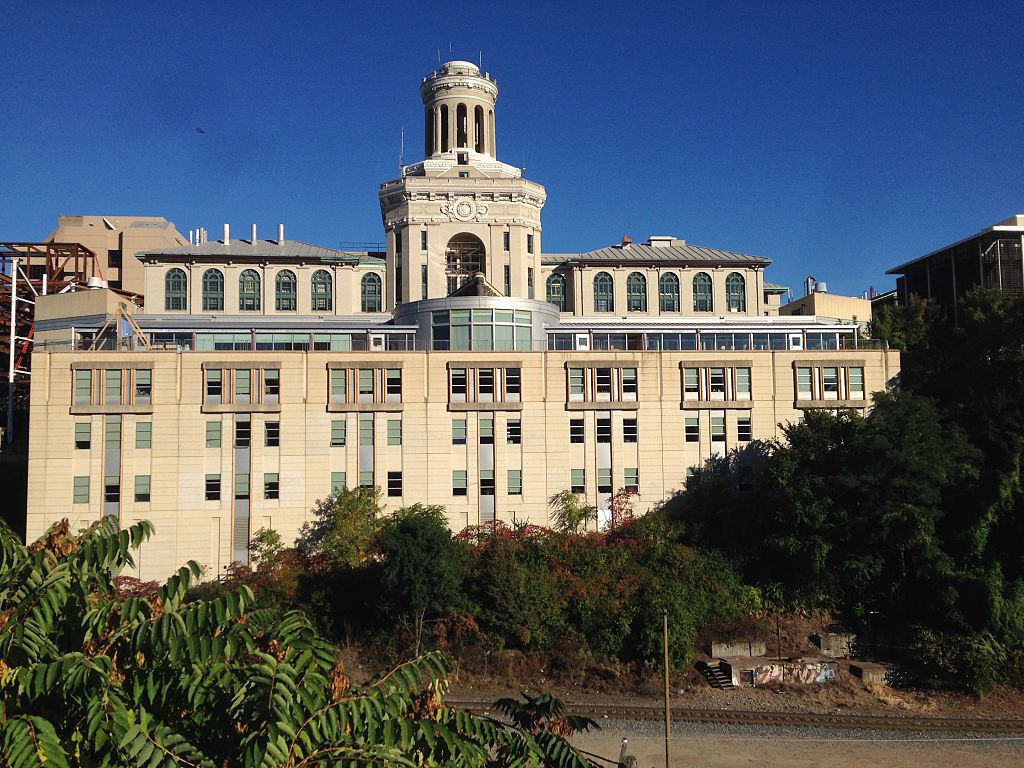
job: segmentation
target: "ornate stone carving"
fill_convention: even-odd
[[[468,197],[456,197],[452,201],[442,204],[440,209],[442,213],[447,215],[450,220],[456,220],[465,222],[486,216],[488,210],[487,206],[479,203]]]

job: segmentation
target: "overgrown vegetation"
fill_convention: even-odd
[[[349,681],[336,648],[319,635],[303,612],[257,608],[248,585],[222,591],[215,599],[185,599],[199,567],[189,563],[163,585],[118,581],[115,574],[131,562],[131,553],[151,532],[147,522],[120,531],[109,519],[76,536],[65,522],[27,548],[4,526],[0,531],[0,759],[4,768],[145,766],[149,768],[243,766],[255,768],[314,766],[588,766],[587,761],[564,740],[576,730],[593,727],[592,721],[567,716],[558,701],[499,702],[520,727],[511,727],[444,706],[446,666],[436,651],[395,667],[361,686]],[[281,559],[282,551],[269,535],[262,537],[263,568]],[[394,526],[432,516],[416,509]]]

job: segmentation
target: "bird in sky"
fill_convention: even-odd
[[[204,129],[200,128],[196,128],[196,133],[199,134],[205,134],[205,133]]]

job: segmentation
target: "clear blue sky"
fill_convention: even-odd
[[[496,118],[498,155],[547,187],[543,241],[546,252],[577,252],[617,242],[623,235],[673,234],[690,242],[771,257],[768,279],[798,288],[809,273],[845,294],[890,286],[885,269],[1024,210],[1024,55],[1020,50],[1019,7],[1009,3],[606,3],[602,4],[462,3],[14,3],[4,9],[5,54],[0,76],[0,239],[41,239],[53,229],[58,213],[165,215],[182,231],[204,225],[215,238],[226,220],[240,233],[255,221],[267,237],[282,220],[290,237],[325,245],[354,240],[382,240],[376,185],[397,175],[400,129],[406,128],[406,162],[422,156],[422,111],[417,84],[443,58],[482,59],[500,85]]]

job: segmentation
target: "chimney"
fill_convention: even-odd
[[[284,227],[283,223],[278,223],[278,230],[277,239],[278,243],[283,242],[284,238]]]
[[[223,226],[223,242],[226,246],[230,245],[229,224],[225,223]]]
[[[194,239],[194,230],[190,229],[189,232],[189,242],[190,246],[195,244]]]
[[[632,235],[623,235],[621,246],[628,246],[632,244]]]
[[[251,225],[251,243],[255,243],[257,239],[257,226],[255,223]]]

